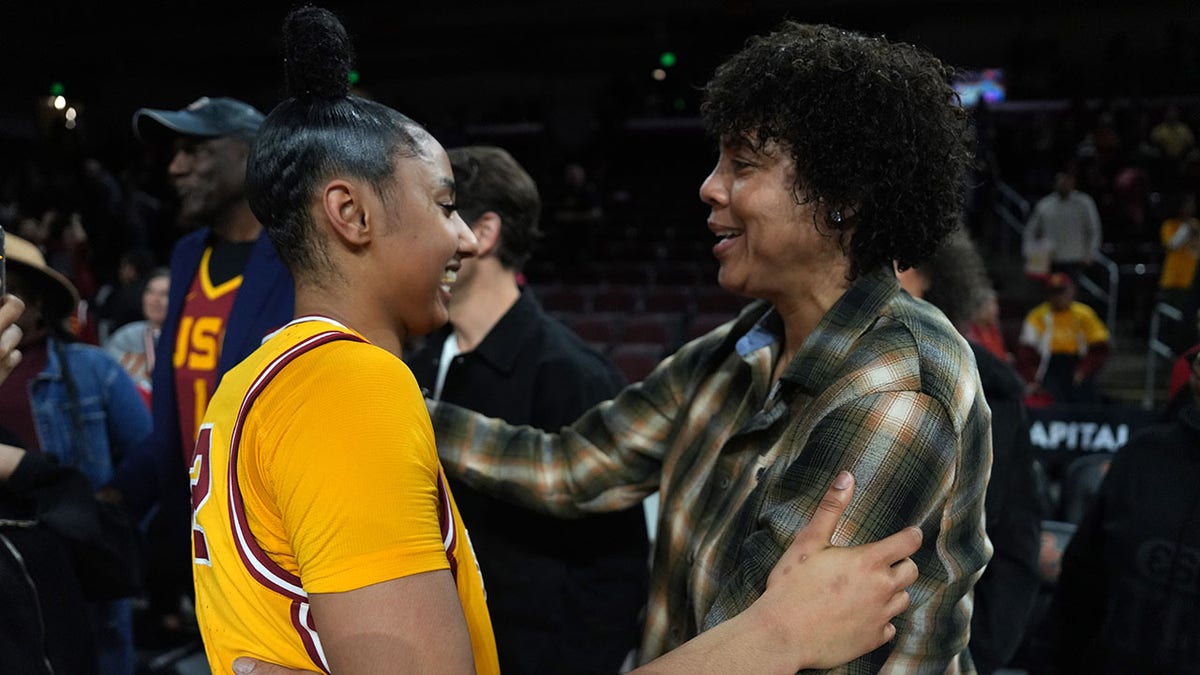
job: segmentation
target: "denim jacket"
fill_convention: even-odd
[[[114,359],[98,347],[75,343],[60,343],[52,339],[49,343],[47,367],[28,384],[33,415],[42,450],[56,457],[62,465],[75,467],[86,474],[96,489],[109,482],[118,463],[133,456],[146,441],[151,431],[151,417],[143,400],[132,380]],[[65,356],[78,394],[78,420],[83,429],[77,429],[76,418],[72,413],[68,386],[63,376],[60,354]]]

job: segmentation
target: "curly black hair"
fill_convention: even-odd
[[[813,223],[829,232],[852,232],[848,246],[851,278],[895,262],[902,271],[925,260],[958,222],[963,203],[965,171],[971,155],[968,117],[949,82],[952,70],[930,54],[912,45],[866,36],[828,26],[785,22],[776,32],[750,39],[742,50],[723,63],[706,86],[701,111],[708,134],[716,139],[748,142],[758,151],[774,141],[789,149],[796,166],[795,199],[821,204],[822,223]]]

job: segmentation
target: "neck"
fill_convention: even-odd
[[[252,212],[247,203],[244,199],[231,206],[229,211],[220,218],[212,226],[213,231],[221,240],[233,242],[244,242],[255,241],[263,228]]]
[[[382,312],[373,311],[374,303],[348,303],[344,300],[349,294],[349,288],[328,288],[297,282],[296,284],[295,303],[295,317],[314,315],[325,316],[355,330],[373,344],[399,357],[403,356],[403,343],[406,336],[404,329],[387,320]]]
[[[773,380],[777,378],[797,354],[808,337],[812,333],[823,318],[849,288],[851,282],[847,280],[848,265],[837,265],[836,268],[802,286],[801,292],[771,301],[782,319],[785,335],[783,349],[774,374]]]
[[[460,351],[467,352],[474,350],[504,315],[519,300],[520,290],[517,284],[515,272],[501,268],[497,264],[495,270],[479,269],[468,289],[456,290],[450,310],[451,321]],[[475,261],[479,264],[487,261]]]

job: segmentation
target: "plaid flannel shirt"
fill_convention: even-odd
[[[916,555],[921,577],[910,589],[912,606],[895,621],[898,631],[894,642],[831,672],[953,673],[974,671],[967,651],[973,585],[992,553],[983,522],[984,495],[991,465],[990,418],[970,348],[939,311],[902,293],[889,269],[859,278],[819,323],[774,388],[769,385],[772,366],[781,346],[779,317],[766,302],[751,303],[738,319],[690,343],[659,365],[650,375],[555,434],[513,427],[446,404],[430,404],[439,448],[445,469],[468,483],[550,513],[567,516],[627,508],[658,489],[661,507],[640,660],[647,662],[745,609],[763,593],[769,572],[797,532],[812,516],[838,470],[849,469],[856,477],[856,494],[833,538],[839,546],[872,542],[915,523],[926,535]]]

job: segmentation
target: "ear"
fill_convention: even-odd
[[[319,206],[334,233],[346,244],[352,247],[358,247],[366,244],[371,240],[372,232],[368,222],[364,190],[353,182],[342,179],[336,179],[328,182],[321,190]]]
[[[483,258],[499,248],[501,231],[503,226],[501,217],[496,212],[488,211],[483,214],[473,222],[469,226],[476,237],[478,243],[475,258]]]

